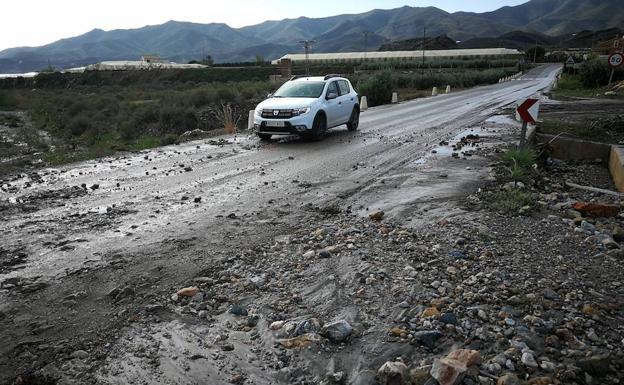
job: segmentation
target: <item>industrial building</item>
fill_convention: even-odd
[[[418,51],[385,51],[363,52],[327,53],[310,53],[307,58],[311,64],[355,63],[359,63],[364,61],[369,62],[394,61],[405,61],[422,60],[423,56],[423,50]],[[425,50],[424,53],[425,58],[453,58],[508,56],[521,55],[521,52],[515,49],[499,48],[489,48],[487,49],[467,49],[445,50]],[[293,64],[306,62],[306,54],[288,54],[278,59],[273,61],[272,64],[277,65],[282,63],[282,61],[289,61]]]

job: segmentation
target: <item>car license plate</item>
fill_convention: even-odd
[[[284,121],[267,121],[266,124],[266,126],[271,127],[284,127],[285,125]]]

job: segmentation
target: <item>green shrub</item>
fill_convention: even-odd
[[[369,105],[374,106],[390,103],[393,91],[393,83],[391,74],[388,72],[384,72],[357,83],[356,87],[359,94],[367,97]]]
[[[523,169],[528,170],[532,169],[534,164],[536,160],[536,156],[533,150],[526,148],[519,148],[517,149],[511,149],[506,152],[503,156],[503,160],[509,165],[515,165]]]
[[[602,87],[608,84],[609,78],[611,73],[611,69],[605,59],[597,58],[596,59],[590,60],[584,63],[579,70],[579,75],[584,86],[590,88]],[[624,71],[618,69],[615,73],[614,80],[619,80],[624,79]]]
[[[531,194],[521,191],[520,189],[511,189],[495,192],[492,199],[492,207],[500,211],[509,213],[513,212],[517,212],[525,206],[532,206],[534,200]]]

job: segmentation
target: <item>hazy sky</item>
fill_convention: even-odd
[[[311,1],[299,0],[114,0],[95,1],[74,0],[3,0],[0,4],[0,50],[11,47],[22,46],[38,46],[63,38],[79,35],[95,28],[107,30],[121,28],[138,28],[146,25],[163,23],[169,20],[188,21],[203,23],[222,22],[234,27],[239,27],[258,23],[267,20],[275,20],[302,16],[315,17],[329,16],[344,13],[358,13],[377,8],[389,9],[405,5],[416,6],[435,6],[450,12],[461,10],[480,12],[494,10],[505,5],[515,5],[523,3],[529,0],[315,0]]]

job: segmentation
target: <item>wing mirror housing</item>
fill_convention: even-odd
[[[337,98],[339,96],[335,93],[331,92],[332,93],[328,93],[326,97],[327,100],[332,100]]]

